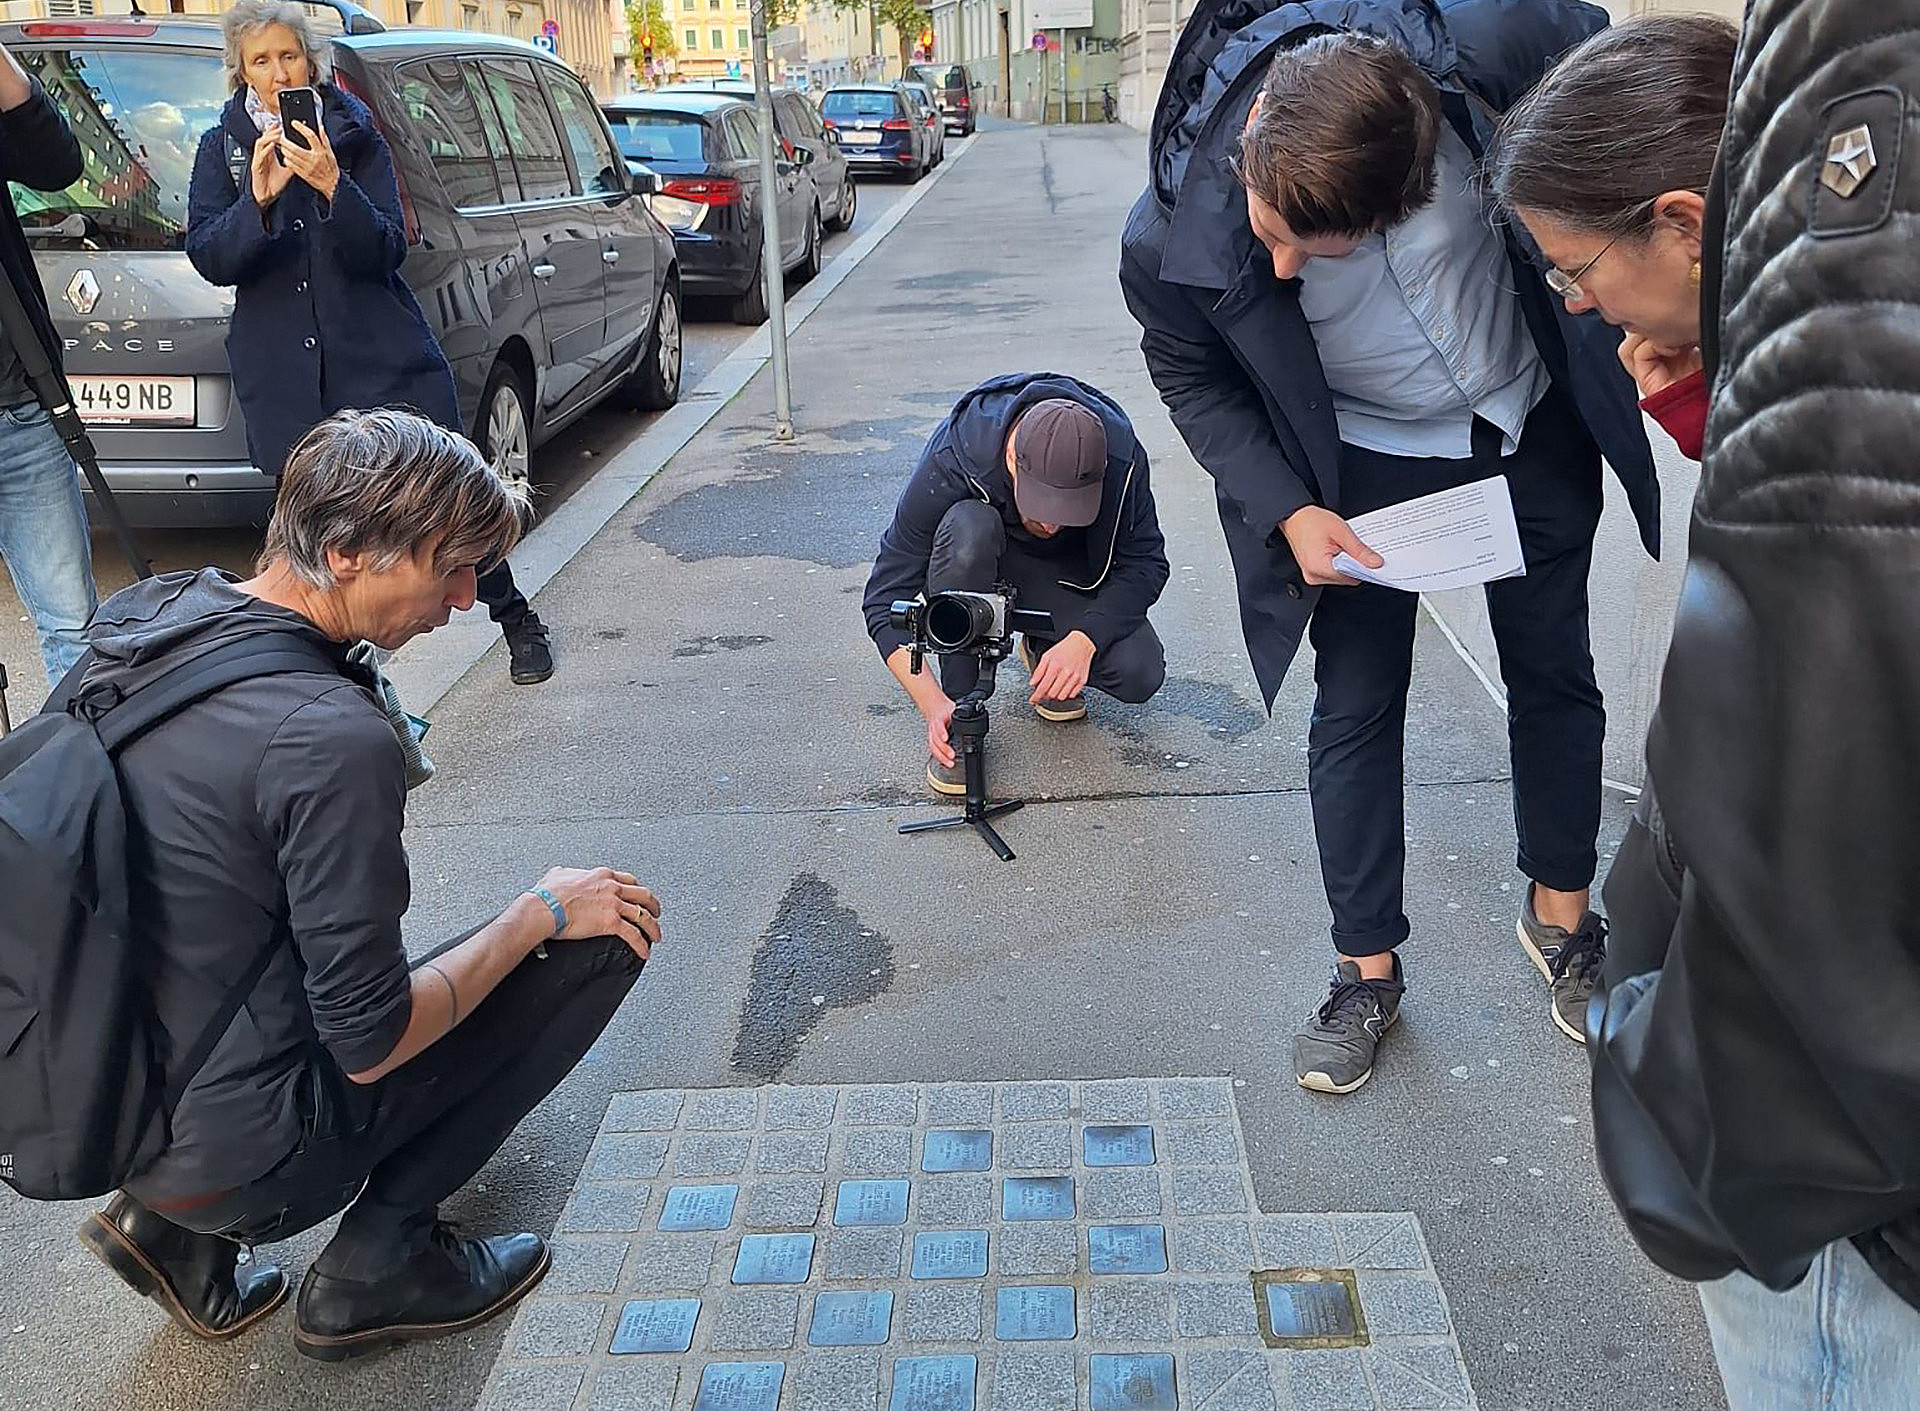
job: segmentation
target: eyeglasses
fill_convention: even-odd
[[[1573,273],[1569,274],[1556,267],[1549,267],[1544,272],[1544,278],[1552,293],[1565,300],[1582,301],[1586,296],[1579,282],[1622,237],[1618,235],[1610,240],[1589,260]]]

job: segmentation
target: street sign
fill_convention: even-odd
[[[1062,29],[1091,28],[1094,23],[1093,0],[1034,0],[1027,17],[1037,30],[1054,31]]]
[[[548,18],[542,24],[541,33],[545,36],[557,38],[559,34],[559,25],[554,19]]]
[[[1037,32],[1033,35],[1030,47],[1035,52],[1045,52],[1049,47],[1049,40],[1047,34]]]
[[[534,37],[532,43],[537,47],[550,54],[557,55],[558,49],[557,36],[543,33]]]

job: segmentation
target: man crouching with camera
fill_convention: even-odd
[[[118,776],[138,838],[126,884],[147,954],[159,1055],[173,1100],[163,1139],[79,1235],[110,1268],[200,1338],[227,1339],[266,1318],[288,1296],[285,1276],[266,1263],[237,1264],[240,1246],[279,1241],[345,1211],[299,1291],[296,1348],[326,1361],[469,1329],[515,1304],[548,1272],[548,1248],[536,1233],[477,1237],[439,1219],[439,1204],[467,1185],[526,1115],[565,1079],[621,1006],[659,933],[659,901],[629,873],[552,867],[491,921],[409,965],[400,936],[411,888],[401,829],[406,788],[401,743],[351,645],[396,648],[474,604],[476,571],[502,560],[519,537],[525,506],[466,439],[408,412],[344,412],[318,424],[288,459],[257,575],[241,583],[212,568],[151,578],[117,593],[94,616],[78,709],[180,695],[183,678],[209,679],[214,658],[245,673],[174,711],[121,749]]]
[[[1030,702],[1042,720],[1067,723],[1085,717],[1088,686],[1134,705],[1150,699],[1165,681],[1164,650],[1146,615],[1166,584],[1169,570],[1149,481],[1149,463],[1126,416],[1108,396],[1076,379],[1047,372],[997,377],[966,393],[930,439],[885,531],[862,603],[868,628],[882,656],[928,722],[928,785],[943,796],[964,795],[965,778],[948,733],[955,703],[976,688],[981,670],[976,655],[941,654],[938,684],[930,673],[913,673],[908,632],[894,621],[892,604],[921,595],[1012,589],[1020,609],[1051,613],[1055,629],[1049,641],[1024,633],[1018,651],[1030,677]]]

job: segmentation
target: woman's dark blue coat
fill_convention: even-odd
[[[363,103],[329,84],[320,84],[324,125],[342,174],[332,203],[295,176],[264,214],[252,196],[249,163],[259,133],[238,90],[199,146],[190,189],[187,253],[196,270],[212,283],[237,289],[227,347],[254,465],[277,476],[297,439],[328,414],[347,408],[405,405],[456,431],[462,429],[452,371],[413,295],[398,273],[408,248],[390,150]]]

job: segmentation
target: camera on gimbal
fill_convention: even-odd
[[[1002,584],[992,592],[948,591],[934,593],[921,600],[901,600],[890,604],[891,625],[909,634],[911,670],[918,674],[927,651],[939,655],[970,655],[995,662],[1010,654],[1014,633],[1021,632],[1046,637],[1054,630],[1050,612],[1018,608],[1015,588]]]

